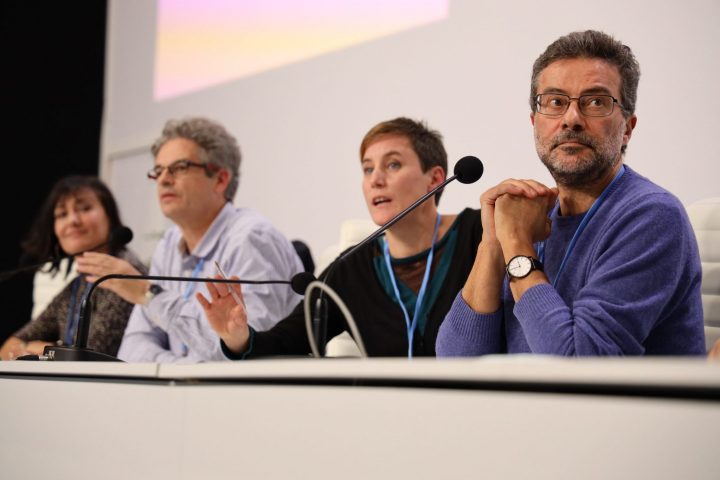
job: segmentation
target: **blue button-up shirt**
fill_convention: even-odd
[[[227,275],[246,280],[290,280],[292,276],[302,270],[302,265],[291,243],[261,215],[249,209],[237,208],[227,202],[193,252],[188,253],[180,230],[176,225],[170,228],[157,246],[151,262],[150,275],[196,277],[211,277],[217,274],[213,261],[218,261]],[[210,298],[204,283],[159,281],[164,290],[145,305],[136,305],[132,312],[118,355],[121,360],[136,362],[198,362],[228,359],[222,353],[218,336],[212,329],[201,306],[193,295],[198,291]],[[258,331],[267,330],[287,315],[301,299],[289,286],[282,285],[243,285],[243,295],[250,325]]]

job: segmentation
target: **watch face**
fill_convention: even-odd
[[[510,276],[518,278],[522,278],[526,276],[531,272],[532,268],[532,263],[530,258],[525,256],[516,256],[510,260],[507,267],[507,271]]]

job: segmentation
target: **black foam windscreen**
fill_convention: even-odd
[[[118,247],[126,245],[132,241],[133,237],[133,233],[131,229],[125,226],[121,226],[112,231],[110,235],[109,241],[112,245]]]
[[[316,280],[315,276],[309,272],[301,272],[292,277],[290,282],[292,290],[300,295],[304,295],[307,287],[310,283]]]
[[[465,184],[470,184],[475,182],[483,175],[484,167],[481,161],[477,157],[471,156],[465,156],[456,163],[454,169],[454,174],[459,182]]]

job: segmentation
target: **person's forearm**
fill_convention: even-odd
[[[504,261],[500,244],[496,241],[483,241],[479,245],[474,264],[470,274],[462,291],[462,297],[471,309],[479,313],[491,313],[497,311],[500,305],[504,271]]]
[[[149,299],[147,295],[150,286],[150,282],[146,280],[109,280],[105,288],[112,291],[129,303],[140,305],[145,305]]]

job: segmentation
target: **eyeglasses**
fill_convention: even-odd
[[[595,117],[601,117],[610,115],[613,111],[615,103],[622,109],[624,108],[617,99],[609,95],[582,95],[579,97],[571,97],[567,95],[554,93],[549,93],[545,94],[538,94],[535,98],[537,109],[537,113],[548,116],[560,116],[566,113],[573,100],[577,101],[578,107],[581,113],[586,116]]]
[[[178,174],[185,174],[190,167],[195,167],[202,168],[207,172],[214,172],[219,169],[216,165],[205,163],[192,162],[192,161],[183,159],[174,162],[166,167],[158,165],[155,166],[147,172],[147,176],[149,179],[156,180],[162,175],[163,171],[167,170],[170,176],[174,178]]]

